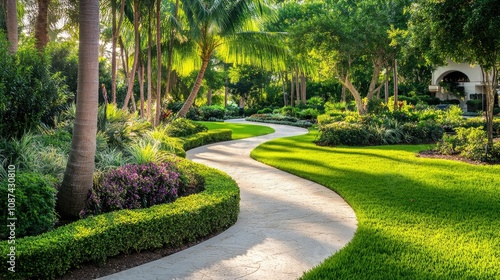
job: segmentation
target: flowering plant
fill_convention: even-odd
[[[116,168],[107,173],[100,184],[95,184],[90,191],[84,208],[79,215],[85,217],[122,209],[128,209],[147,208],[157,204],[172,202],[177,198],[180,179],[178,169],[173,163],[167,162],[162,163],[130,164]]]

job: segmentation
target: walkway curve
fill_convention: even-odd
[[[103,279],[190,279],[295,279],[343,247],[353,238],[357,223],[354,212],[342,198],[332,191],[320,185],[265,165],[250,158],[250,152],[258,145],[272,139],[308,133],[305,129],[281,125],[256,123],[274,128],[276,132],[272,134],[256,137],[212,144],[188,151],[188,159],[222,170],[231,176],[238,184],[241,190],[240,214],[236,224],[224,232],[206,241],[182,251],[158,260],[102,278]],[[248,123],[242,120],[234,120],[231,122]]]

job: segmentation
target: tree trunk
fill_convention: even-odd
[[[488,142],[488,151],[490,151],[493,146],[493,123],[494,101],[495,95],[497,74],[497,70],[493,68],[494,69],[485,69],[481,68],[483,75],[483,82],[486,87],[486,109],[485,113],[486,121],[486,126]]]
[[[152,14],[150,11],[148,18],[148,39],[147,60],[147,82],[148,80],[147,89],[147,115],[148,119],[151,119],[151,108],[152,102],[151,98],[152,94],[152,52],[151,48],[152,44],[152,24],[151,20],[152,18]]]
[[[58,194],[57,207],[60,214],[64,217],[76,217],[83,208],[89,189],[92,187],[96,146],[97,121],[98,103],[99,81],[99,65],[98,61],[99,41],[99,0],[81,0],[79,7],[80,15],[78,79],[78,83],[76,107],[76,115],[74,125],[71,147],[69,157],[62,184]]]
[[[341,94],[341,100],[342,102],[346,102],[346,88],[342,83]]]
[[[47,27],[48,29],[48,11],[50,3],[50,0],[37,0],[38,4],[38,12],[35,23],[35,41],[36,39],[35,46],[39,51],[43,51],[45,47],[49,41],[48,32]]]
[[[205,72],[208,66],[209,61],[211,54],[202,59],[202,65],[200,70],[195,81],[195,83],[191,92],[186,101],[177,115],[179,117],[185,117],[194,102],[195,99],[201,86],[204,75]]]
[[[295,78],[296,84],[295,88],[296,92],[296,103],[298,106],[301,102],[300,94],[299,79],[299,70],[298,65],[296,65],[295,72]]]
[[[126,95],[124,103],[122,109],[126,111],[130,99],[133,94],[133,88],[139,57],[140,49],[140,45],[139,22],[139,14],[140,16],[139,7],[139,0],[134,0],[134,29],[135,47],[134,60],[132,68],[132,72],[130,73],[130,77],[128,81],[127,95]]]
[[[116,22],[116,3],[112,0],[112,44],[111,57],[111,80],[112,102],[115,106],[117,102],[116,99],[116,80],[117,70],[116,47],[123,19],[125,3],[125,1],[121,1],[120,14],[118,25]]]
[[[210,106],[212,105],[212,90],[210,87],[207,92],[207,105]]]
[[[345,75],[344,80],[343,82],[342,80],[343,85],[350,91],[353,96],[355,100],[357,109],[359,114],[362,115],[363,115],[366,113],[364,104],[363,103],[360,93],[358,91],[351,82],[348,75]]]
[[[386,105],[388,104],[389,92],[389,71],[387,68],[385,78],[384,96],[384,101]]]
[[[144,87],[144,65],[141,60],[139,71],[140,75],[139,73],[140,94],[140,116],[141,118],[145,118],[145,114],[144,110],[145,108]]]
[[[373,63],[373,72],[369,87],[367,96],[367,100],[372,100],[375,95],[375,93],[378,93],[383,85],[384,84],[377,85],[379,79],[380,73],[383,68],[383,63],[382,59],[378,58]]]
[[[173,26],[172,28],[169,39],[168,52],[167,73],[167,78],[165,88],[165,96],[168,96],[170,92],[171,88],[171,77],[172,67],[173,47],[173,43],[176,30]],[[174,9],[174,13],[173,15],[176,20],[177,18],[178,12],[179,0],[176,0],[176,3]],[[159,113],[157,110],[157,120],[159,120]]]
[[[280,74],[282,82],[282,88],[283,96],[284,106],[287,106],[287,102],[286,85],[286,72],[280,72]]]
[[[304,74],[305,73],[301,73],[301,98],[302,104],[306,104],[307,99],[306,86],[306,78]]]
[[[290,106],[294,106],[295,105],[294,102],[295,87],[294,80],[294,74],[293,74],[294,72],[292,67],[291,72],[291,82],[290,99]]]
[[[227,107],[228,102],[229,88],[229,78],[226,77],[225,79],[224,88],[224,107]]]
[[[16,53],[18,49],[18,29],[17,6],[17,1],[15,0],[6,0],[6,17],[7,33],[8,41],[10,42],[9,51],[11,53]]]
[[[160,123],[160,117],[159,119],[161,108],[161,89],[162,67],[161,69],[162,64],[161,57],[162,57],[161,50],[161,17],[160,19],[161,11],[161,0],[157,0],[156,5],[156,33],[157,55],[157,82],[156,105],[156,110],[154,126],[158,126]]]
[[[398,89],[397,64],[397,59],[395,59],[394,62],[394,67],[393,71],[394,75],[394,111],[397,111],[398,109]]]

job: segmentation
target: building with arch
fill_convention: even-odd
[[[439,67],[432,73],[432,82],[429,88],[431,94],[443,101],[448,101],[455,100],[460,103],[460,107],[465,111],[467,111],[467,101],[472,100],[484,100],[485,87],[483,81],[481,69],[478,65],[471,65],[467,63],[456,63],[448,59],[448,65]]]

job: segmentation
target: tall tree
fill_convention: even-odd
[[[478,64],[483,71],[484,92],[486,96],[486,115],[488,142],[490,148],[493,144],[493,120],[494,102],[498,80],[498,74],[500,67],[500,37],[497,32],[500,28],[500,2],[495,0],[484,0],[470,1],[466,0],[436,1],[424,0],[419,4],[413,5],[411,27],[415,43],[433,46],[434,54],[428,58],[442,61],[444,57],[450,58],[460,62],[466,61],[472,64]]]
[[[15,0],[6,0],[6,17],[7,33],[8,39],[11,44],[9,47],[9,51],[12,53],[16,53],[18,48],[18,29],[17,6],[17,1]]]
[[[119,17],[117,23],[117,4],[116,0],[111,0],[112,16],[112,33],[111,66],[111,96],[112,94],[111,102],[116,105],[116,88],[117,70],[116,51],[119,34],[122,25],[124,13],[125,5],[125,0],[121,0]]]
[[[229,62],[230,59],[237,63],[247,63],[251,61],[262,64],[267,63],[276,63],[280,60],[283,53],[277,37],[272,34],[246,29],[251,24],[248,24],[252,18],[258,18],[264,10],[261,1],[241,0],[237,1],[227,0],[209,0],[205,1],[193,0],[183,0],[182,5],[189,27],[191,39],[196,42],[198,49],[198,53],[201,60],[201,66],[192,89],[187,99],[178,114],[179,117],[185,117],[188,111],[194,102],[202,83],[205,72],[212,56],[216,50],[220,50],[225,46],[230,46],[223,51],[225,60]]]
[[[80,24],[79,41],[78,87],[77,91],[76,112],[70,153],[62,184],[58,193],[57,207],[61,215],[69,217],[73,217],[77,216],[83,207],[89,190],[92,186],[95,163],[98,101],[99,83],[99,64],[98,60],[99,42],[99,0],[81,0],[79,7],[79,18]]]
[[[127,109],[130,98],[134,102],[133,91],[133,87],[136,73],[138,68],[140,49],[140,33],[139,31],[140,19],[139,0],[134,0],[133,7],[134,12],[133,14],[134,36],[134,46],[135,44],[134,59],[132,69],[129,76],[128,81],[127,92],[122,109]],[[135,107],[135,101],[133,105]]]
[[[35,24],[35,39],[36,41],[35,45],[38,50],[42,51],[49,42],[48,27],[48,19],[49,7],[51,0],[37,0],[38,6],[38,11]]]

